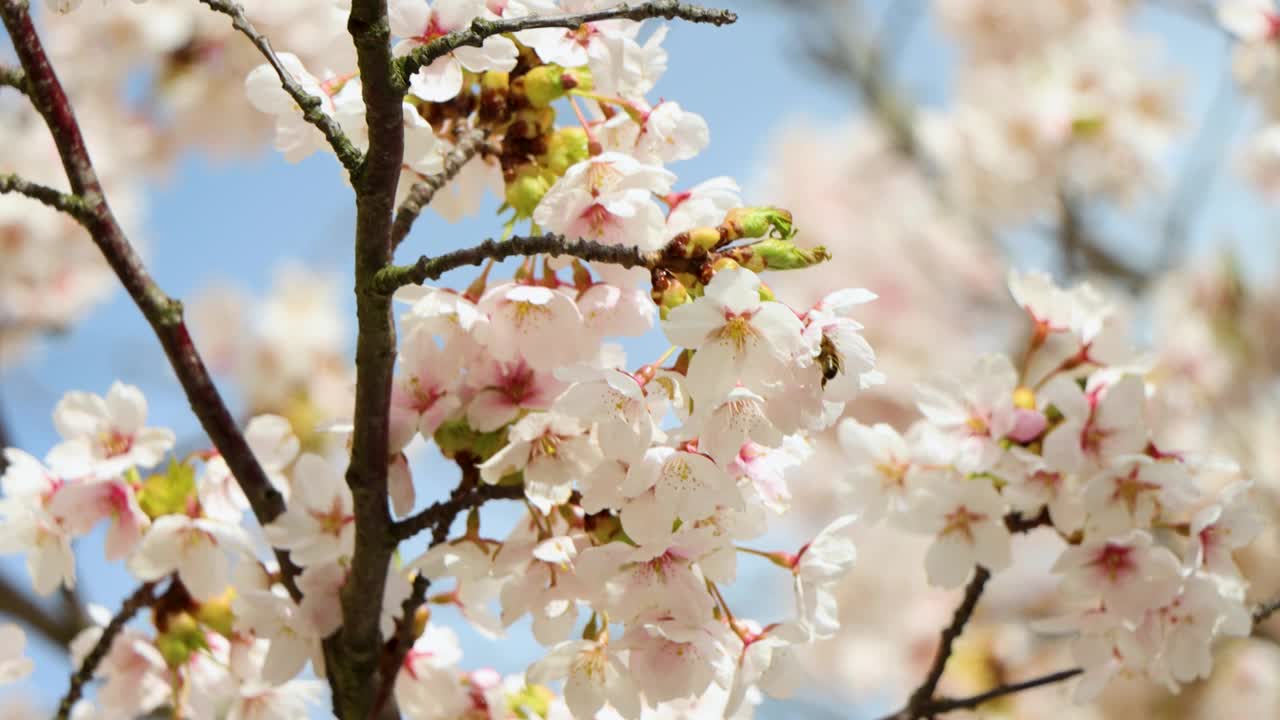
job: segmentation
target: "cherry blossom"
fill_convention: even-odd
[[[54,412],[54,424],[64,441],[49,453],[50,465],[63,468],[71,474],[85,474],[91,472],[103,475],[113,475],[133,466],[151,468],[158,464],[175,442],[174,433],[169,429],[145,427],[148,403],[138,388],[117,382],[112,385],[105,398],[91,393],[71,392],[63,397]]]
[[[774,381],[803,348],[802,326],[795,313],[781,303],[759,300],[760,280],[756,274],[740,269],[728,269],[718,273],[707,286],[703,297],[674,309],[663,323],[664,330],[673,343],[696,351],[688,370],[688,383],[695,402],[714,402],[722,397],[737,383],[757,392],[769,392]]]
[[[331,562],[352,553],[355,540],[353,501],[351,490],[337,470],[326,459],[310,454],[303,454],[296,462],[293,470],[296,491],[290,498],[285,513],[264,528],[268,540],[277,547],[288,549],[293,560],[303,566]]]

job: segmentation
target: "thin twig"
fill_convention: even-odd
[[[1269,601],[1259,603],[1255,608],[1252,614],[1253,623],[1256,625],[1265,621],[1273,614],[1280,610],[1280,596]]]
[[[931,701],[940,681],[947,662],[951,657],[955,640],[961,635],[965,626],[972,616],[990,575],[986,568],[979,566],[974,570],[974,575],[966,589],[962,601],[955,611],[951,622],[941,633],[939,645],[932,664],[923,682],[910,697],[907,706],[908,710],[921,707]]]
[[[29,181],[15,174],[0,174],[0,194],[12,193],[22,195],[38,201],[49,207],[67,214],[80,223],[90,222],[93,216],[90,208],[83,198],[62,192],[54,188]]]
[[[447,500],[438,502],[409,517],[397,522],[393,527],[394,536],[399,541],[408,539],[427,529],[438,529],[442,527],[447,532],[449,525],[458,514],[482,505],[491,500],[504,499],[519,499],[524,497],[524,488],[518,485],[489,485],[483,483],[461,493],[456,492]]]
[[[482,131],[476,131],[463,136],[446,157],[441,171],[412,186],[407,196],[397,209],[392,227],[392,246],[393,250],[400,245],[407,236],[423,209],[429,205],[436,194],[455,178],[465,165],[478,154],[487,135]]]
[[[490,259],[499,261],[512,256],[528,256],[545,253],[554,256],[566,255],[585,260],[616,264],[627,268],[638,267],[654,268],[665,262],[662,252],[645,252],[631,246],[605,245],[597,242],[581,239],[570,241],[565,236],[553,233],[537,236],[518,236],[500,241],[489,239],[474,247],[444,254],[433,258],[424,256],[412,265],[387,267],[378,273],[373,284],[375,290],[388,294],[403,286],[437,279],[449,272],[464,266],[481,264]]]
[[[211,9],[231,18],[233,27],[249,39],[261,53],[279,77],[283,89],[290,95],[300,108],[306,121],[320,130],[344,167],[351,173],[357,172],[363,159],[361,152],[350,141],[335,118],[324,112],[322,99],[307,92],[292,76],[274,51],[268,39],[257,30],[247,18],[242,7],[237,3],[226,0],[197,0]]]
[[[284,499],[271,484],[218,391],[192,339],[183,318],[182,303],[167,295],[154,280],[114,215],[106,199],[69,100],[45,52],[25,3],[18,0],[0,0],[0,13],[27,78],[28,96],[50,130],[73,194],[83,202],[87,212],[76,218],[81,222],[157,336],[200,423],[230,467],[260,523],[268,524],[284,511]],[[296,600],[301,596],[293,579],[296,570],[285,553],[277,553],[287,587]]]
[[[108,653],[112,644],[127,623],[142,609],[151,605],[155,598],[154,593],[155,583],[145,583],[135,590],[124,602],[120,611],[115,615],[104,629],[97,642],[71,677],[69,689],[59,704],[56,716],[58,720],[66,720],[70,715],[72,708],[81,697],[85,685],[92,677],[98,666]]]
[[[25,94],[27,91],[27,86],[24,72],[19,68],[13,67],[6,65],[0,65],[0,86],[4,86],[11,87]]]
[[[398,82],[407,90],[409,80],[417,71],[458,48],[481,46],[486,38],[507,33],[540,28],[558,28],[575,29],[587,23],[616,19],[641,20],[653,18],[677,19],[720,26],[737,22],[736,14],[727,10],[710,9],[669,0],[654,0],[637,5],[619,4],[609,8],[588,12],[557,15],[508,18],[498,20],[474,19],[467,29],[455,31],[430,41],[397,61]]]
[[[1004,684],[983,693],[963,698],[941,698],[925,704],[913,714],[903,714],[907,711],[887,717],[883,720],[916,720],[920,718],[930,718],[943,713],[966,709],[972,709],[997,698],[1052,684],[1058,683],[1077,676],[1083,673],[1082,668],[1072,668],[1016,683]]]

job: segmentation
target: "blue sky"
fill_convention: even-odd
[[[146,226],[148,262],[165,290],[187,298],[213,282],[230,282],[262,293],[282,260],[292,258],[348,276],[353,208],[337,162],[318,156],[293,166],[266,151],[250,160],[230,162],[193,154],[183,156],[169,181],[150,189],[150,213]],[[711,145],[699,158],[672,166],[685,187],[715,175],[731,175],[747,185],[757,176],[775,130],[795,117],[833,125],[858,110],[852,94],[806,63],[787,18],[766,4],[728,3],[741,14],[739,24],[722,29],[675,24],[666,42],[671,67],[655,92],[705,116],[711,128]],[[147,326],[123,294],[118,294],[66,335],[48,339],[27,361],[0,374],[0,406],[20,446],[39,455],[56,441],[50,420],[51,409],[64,391],[77,389],[103,393],[115,378],[141,386],[151,400],[152,422],[176,428],[179,438],[194,436],[198,429]],[[1221,66],[1223,39],[1188,21],[1160,11],[1144,11],[1141,23],[1167,38],[1166,56],[1186,74],[1191,123],[1198,123]],[[897,67],[900,85],[927,105],[942,105],[955,54],[941,48],[935,31],[926,20],[912,35]],[[1196,246],[1218,241],[1222,229],[1259,240],[1274,218],[1230,180],[1214,185],[1209,209],[1195,227]],[[403,257],[467,246],[499,233],[501,224],[484,214],[454,226],[425,215],[402,250]],[[102,563],[100,538],[95,535],[80,543],[81,579],[86,598],[114,609],[133,586],[123,568]],[[66,687],[67,664],[60,654],[33,636],[31,651],[41,667],[26,685],[0,690],[0,700],[14,692],[31,693],[52,704]],[[501,652],[498,646],[468,636],[466,665],[492,664],[514,670],[534,649],[523,639]],[[1260,243],[1242,243],[1246,257],[1264,260],[1254,266],[1274,266],[1275,254]],[[1139,238],[1145,225],[1119,222],[1117,236],[1122,244]],[[0,559],[0,571],[12,576],[25,574],[20,559]],[[1039,254],[1033,247],[1018,252],[1032,263]],[[786,593],[785,586],[772,577],[768,587]],[[785,611],[785,595],[772,604]],[[1142,209],[1158,216],[1159,207]]]

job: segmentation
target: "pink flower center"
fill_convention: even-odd
[[[1098,550],[1087,565],[1099,572],[1113,583],[1135,572],[1137,568],[1133,555],[1133,548],[1108,543]]]

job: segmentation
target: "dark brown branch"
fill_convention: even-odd
[[[1050,514],[1048,507],[1044,505],[1036,515],[1026,516],[1019,512],[1011,512],[1004,517],[1004,523],[1009,533],[1023,533],[1028,532],[1039,527],[1052,525]]]
[[[183,320],[182,304],[165,293],[151,276],[116,219],[106,199],[70,103],[48,59],[24,1],[0,0],[0,14],[27,77],[28,95],[51,132],[72,191],[87,209],[78,219],[87,231],[157,336],[200,423],[230,467],[260,523],[270,523],[284,510],[284,500],[270,483],[217,390]],[[300,597],[292,578],[294,568],[286,555],[278,553],[286,585],[295,598]]]
[[[519,236],[500,241],[489,239],[474,247],[449,253],[432,258],[424,256],[412,265],[387,267],[379,273],[373,285],[379,292],[390,294],[400,287],[436,279],[453,270],[470,265],[479,265],[490,258],[498,261],[515,256],[528,256],[545,253],[554,256],[566,255],[585,260],[617,264],[627,268],[636,267],[653,268],[665,262],[662,252],[642,252],[637,247],[609,245],[582,239],[570,241],[563,235],[547,233],[539,236]]]
[[[67,214],[82,224],[90,221],[92,214],[90,207],[82,198],[62,192],[54,188],[28,181],[16,174],[0,174],[0,194],[12,193],[22,195],[35,200],[51,208]]]
[[[215,11],[230,17],[234,28],[249,39],[271,66],[281,81],[281,86],[293,99],[301,110],[306,121],[321,131],[339,160],[349,173],[356,173],[362,161],[362,155],[345,134],[336,119],[324,112],[322,99],[307,92],[290,74],[274,51],[268,39],[257,30],[245,16],[243,8],[237,3],[226,0],[198,0]]]
[[[59,720],[66,720],[70,715],[72,708],[82,695],[84,687],[91,679],[98,666],[108,653],[112,644],[127,623],[142,609],[151,605],[155,598],[154,593],[155,583],[145,583],[135,590],[124,602],[120,611],[115,615],[104,629],[97,642],[71,677],[69,689],[59,704],[56,715]]]
[[[434,532],[447,531],[454,518],[465,511],[482,506],[490,500],[507,499],[519,499],[524,497],[523,487],[518,485],[490,485],[481,483],[461,492],[455,491],[448,500],[438,502],[409,517],[394,524],[393,533],[397,541],[405,540],[431,528]],[[433,537],[433,544],[440,542]]]
[[[485,133],[477,131],[462,137],[445,159],[442,170],[418,183],[411,188],[408,195],[397,209],[392,227],[392,250],[398,247],[407,236],[423,209],[427,207],[438,192],[456,177],[462,169],[479,151],[485,139]]]
[[[57,612],[52,612],[33,599],[29,585],[24,587],[4,576],[0,576],[0,613],[26,624],[57,646],[66,647],[80,630],[85,626],[82,620],[82,609],[72,605],[73,599],[65,595]]]
[[[1056,672],[1021,682],[1002,685],[980,694],[963,698],[945,698],[931,701],[914,710],[905,709],[881,720],[918,720],[922,718],[932,718],[937,715],[958,710],[972,709],[997,698],[1064,681],[1079,675],[1084,671],[1080,667]]]
[[[0,86],[4,86],[11,87],[25,94],[27,90],[25,75],[21,69],[5,65],[0,67]]]
[[[923,682],[911,695],[903,712],[914,713],[932,701],[946,665],[952,654],[954,642],[962,633],[965,626],[972,616],[990,575],[986,568],[977,565],[972,579],[966,588],[962,601],[955,611],[951,623],[942,631],[938,648],[930,668]],[[906,717],[927,717],[927,715],[911,714]]]
[[[575,29],[586,23],[615,19],[641,20],[653,18],[679,19],[695,23],[705,23],[720,26],[737,22],[736,14],[727,10],[710,9],[681,3],[674,0],[654,0],[636,5],[621,4],[601,10],[571,14],[509,18],[498,20],[475,19],[467,29],[452,32],[422,45],[396,62],[397,82],[407,92],[409,80],[417,71],[458,48],[481,46],[487,37],[537,28],[558,28]]]
[[[369,146],[364,162],[351,180],[356,194],[356,225],[354,243],[354,284],[357,318],[355,407],[351,455],[345,478],[354,498],[355,540],[351,571],[341,595],[343,624],[333,641],[328,643],[329,675],[336,715],[347,720],[368,719],[382,680],[381,656],[383,644],[378,622],[394,543],[391,534],[392,517],[388,503],[389,427],[391,385],[396,356],[396,334],[389,295],[373,290],[374,277],[392,261],[391,227],[404,152],[403,87],[397,84],[390,44],[391,39],[386,0],[352,0],[347,26],[355,47],[369,134]],[[386,714],[396,714],[393,702]]]

